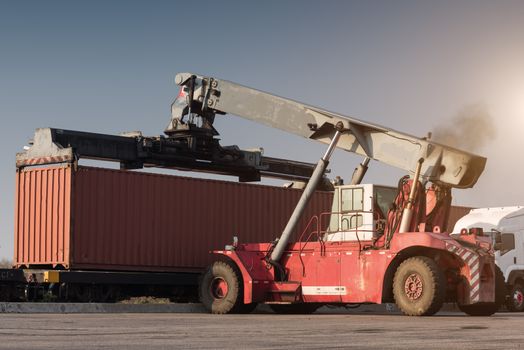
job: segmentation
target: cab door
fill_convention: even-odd
[[[340,196],[339,194],[340,204],[339,227],[342,234],[342,240],[347,240],[351,241],[356,240],[371,240],[373,236],[373,185],[358,185],[356,186],[345,186],[340,188]]]

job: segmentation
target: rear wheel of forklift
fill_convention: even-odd
[[[442,306],[445,296],[445,279],[442,271],[433,259],[423,256],[410,257],[400,264],[395,273],[393,285],[393,292],[396,304],[404,314],[412,316],[425,316],[432,315],[439,311]]]
[[[241,313],[249,313],[256,308],[256,303],[248,304],[243,304],[243,283],[241,273],[233,262],[220,261],[216,261],[209,267],[203,276],[199,288],[200,300],[209,312],[216,314]]]
[[[507,290],[503,274],[499,267],[495,265],[495,302],[491,303],[482,302],[469,305],[462,305],[458,304],[458,308],[463,312],[471,316],[490,316],[497,312],[504,302],[507,294]]]

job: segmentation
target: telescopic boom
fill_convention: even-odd
[[[172,118],[165,132],[170,135],[189,131],[189,125],[193,125],[195,118],[201,118],[198,130],[204,135],[216,135],[216,130],[212,127],[216,114],[231,114],[300,136],[329,144],[336,133],[335,125],[341,123],[347,132],[341,135],[337,147],[390,165],[410,172],[414,174],[421,158],[425,159],[420,170],[420,178],[445,186],[459,188],[470,188],[476,183],[485,166],[486,159],[480,156],[400,132],[295,101],[277,96],[225,80],[188,73],[181,73],[176,75],[176,83],[182,87],[179,95],[172,106]]]

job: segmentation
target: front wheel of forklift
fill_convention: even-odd
[[[404,314],[412,316],[427,316],[432,315],[439,311],[443,303],[446,289],[444,276],[440,268],[435,261],[430,258],[423,256],[416,256],[407,259],[401,263],[395,272],[393,286],[393,292],[396,304]]]
[[[234,263],[223,261],[216,261],[209,267],[203,276],[199,288],[200,300],[208,311],[214,314],[243,313],[251,312],[256,306],[256,304],[249,304],[247,305],[243,303],[243,288],[242,277]]]

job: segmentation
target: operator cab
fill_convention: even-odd
[[[378,237],[383,234],[387,214],[398,193],[398,189],[394,187],[382,186],[370,184],[361,184],[357,185],[349,185],[335,186],[334,196],[329,224],[325,237],[325,241],[370,241]]]

